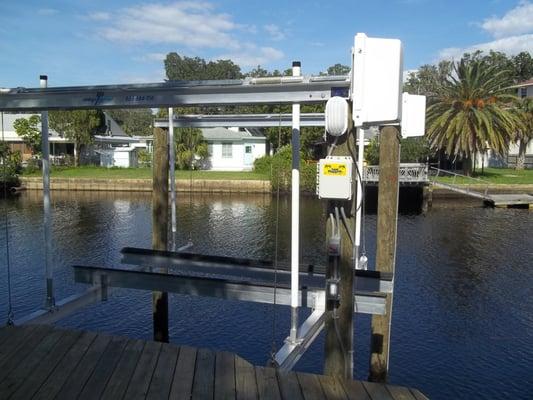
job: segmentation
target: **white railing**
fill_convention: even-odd
[[[452,190],[476,197],[488,198],[488,193],[490,182],[477,178],[457,173],[452,171],[444,170],[435,167],[431,167],[432,177],[432,184],[442,186]],[[438,177],[445,178],[445,180],[439,180]]]
[[[426,164],[412,163],[401,163],[399,171],[399,179],[400,183],[420,183],[429,182],[428,166]],[[365,182],[376,183],[379,181],[379,166],[365,166],[363,172],[363,179]]]

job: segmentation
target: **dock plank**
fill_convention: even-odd
[[[395,400],[417,400],[408,388],[392,385],[386,385],[387,390],[388,390],[394,399]]]
[[[302,400],[304,399],[296,373],[292,371],[288,372],[284,372],[278,371],[278,379],[281,396],[283,399],[287,399]]]
[[[198,349],[197,355],[194,378],[192,392],[192,399],[212,399],[214,396],[214,384],[215,362],[215,354],[212,350],[206,349]]]
[[[28,347],[27,343],[30,342],[30,346],[35,344],[35,340],[39,340],[40,336],[51,329],[50,327],[34,326],[30,326],[22,328],[9,327],[13,334],[3,343],[0,349],[0,371],[4,371],[6,368],[5,366],[9,361],[12,356],[16,355],[20,356],[19,351],[22,347]],[[0,381],[4,378],[0,375]]]
[[[281,399],[281,395],[277,378],[276,370],[274,368],[270,368],[260,367],[256,366],[255,369],[259,400],[277,400]]]
[[[372,400],[394,400],[389,392],[384,385],[371,382],[362,382],[369,395]]]
[[[236,390],[236,400],[255,400],[258,398],[257,385],[254,367],[249,363],[237,355],[235,358]]]
[[[152,378],[146,399],[150,400],[151,399],[157,400],[158,399],[168,398],[170,393],[173,378],[177,362],[179,352],[179,348],[175,346],[164,343],[163,342],[160,354]]]
[[[215,383],[214,400],[224,400],[235,399],[236,395],[235,370],[235,355],[228,352],[220,352],[216,354],[215,369]]]
[[[329,400],[346,400],[347,397],[342,385],[339,380],[331,376],[319,376],[319,381],[321,385],[326,398]]]
[[[127,399],[145,399],[150,385],[154,369],[157,363],[161,349],[161,343],[151,342],[146,342],[143,350],[130,382],[124,398]]]
[[[54,399],[71,373],[76,367],[90,346],[97,336],[97,334],[93,332],[83,332],[76,343],[72,347],[39,389],[32,399],[37,400],[41,400]]]
[[[106,385],[119,361],[128,340],[123,338],[113,337],[107,346],[95,367],[93,372],[79,396],[78,400],[84,400],[100,398],[104,390]]]
[[[102,400],[114,400],[123,398],[131,378],[141,355],[144,346],[144,342],[140,340],[130,340],[126,346],[119,361],[102,394]]]
[[[111,339],[111,337],[107,335],[98,335],[87,350],[83,357],[67,379],[62,387],[56,397],[59,400],[64,399],[69,400],[77,398],[83,389],[85,384],[92,374],[98,362]]]
[[[322,400],[326,399],[326,398],[319,380],[317,376],[312,374],[304,373],[297,373],[298,380],[305,400]]]
[[[194,374],[196,363],[197,349],[187,346],[181,346],[180,349],[174,374],[172,385],[169,398],[172,400],[183,399],[189,399],[192,393]]]
[[[51,330],[49,334],[44,337],[21,362],[16,365],[5,378],[0,387],[0,399],[8,399],[19,387],[20,385],[34,374],[34,370],[41,361],[54,347],[61,337],[67,334],[65,331],[59,330]]]
[[[54,347],[46,356],[37,367],[33,369],[29,375],[24,381],[24,385],[19,386],[10,399],[27,399],[32,398],[46,380],[50,374],[62,360],[79,338],[83,332],[77,331],[67,331],[65,335],[58,341]]]
[[[410,388],[410,390],[415,398],[417,399],[415,400],[428,400],[428,398],[418,390],[416,389]]]
[[[341,383],[343,386],[349,400],[371,400],[368,394],[361,381],[347,380],[342,380]]]

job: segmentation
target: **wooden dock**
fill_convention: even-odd
[[[384,400],[421,400],[427,398],[416,389],[357,381],[340,380],[329,377],[296,372],[282,373],[272,368],[254,366],[232,353],[131,339],[84,331],[61,329],[47,325],[27,325],[16,327],[5,327],[0,330],[0,399],[9,399],[209,399],[274,399],[305,400],[309,399]]]
[[[485,201],[495,207],[527,207],[533,209],[533,196],[528,194],[490,194]]]

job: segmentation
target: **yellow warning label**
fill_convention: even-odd
[[[346,164],[342,163],[326,163],[328,164],[324,164],[323,170],[323,174],[325,175],[332,176],[346,176],[347,172],[347,168]]]

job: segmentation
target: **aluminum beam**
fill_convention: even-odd
[[[274,304],[274,293],[276,293],[276,304],[289,306],[291,302],[290,288],[283,286],[274,287],[272,283],[269,285],[250,282],[245,282],[209,277],[186,276],[145,271],[137,269],[133,270],[88,266],[74,266],[75,282],[89,284],[104,281],[108,287],[118,287],[154,291],[164,291],[178,294],[210,297],[233,300],[248,301],[269,304]],[[355,307],[354,312],[370,314],[383,314],[385,310],[385,294],[375,293],[355,293]],[[324,297],[324,290],[301,286],[299,292],[299,306],[313,309],[319,307],[319,299]]]
[[[325,102],[333,95],[341,95],[347,97],[350,84],[348,77],[334,77],[335,79],[324,80],[319,77],[303,77],[300,82],[258,83],[260,79],[213,81],[170,81],[162,83],[65,87],[60,87],[43,89],[31,88],[0,89],[0,111],[32,111],[62,109],[129,108],[147,108],[196,105],[280,104]]]
[[[199,128],[222,127],[235,127],[252,128],[275,127],[281,126],[286,127],[292,126],[292,114],[279,114],[271,113],[269,114],[237,114],[215,115],[181,115],[174,118],[174,127],[195,127]],[[303,127],[325,127],[325,117],[323,113],[304,113],[300,115],[300,125]],[[158,119],[154,123],[154,127],[168,128],[169,124],[168,120]]]
[[[221,275],[270,282],[274,282],[274,274],[277,274],[277,280],[281,285],[290,282],[290,271],[288,265],[280,264],[275,272],[272,261],[239,258],[175,252],[127,247],[121,250],[122,256],[121,263],[140,266],[176,268],[179,273]],[[355,290],[359,292],[370,292],[393,293],[393,275],[389,273],[359,270],[355,272]],[[323,287],[325,283],[324,267],[311,265],[300,265],[300,277],[307,286]]]
[[[279,370],[284,371],[288,371],[292,370],[301,357],[314,341],[324,327],[327,314],[324,309],[320,309],[312,312],[312,313],[297,330],[297,336],[296,343],[286,340],[283,346],[275,355],[275,361]]]

